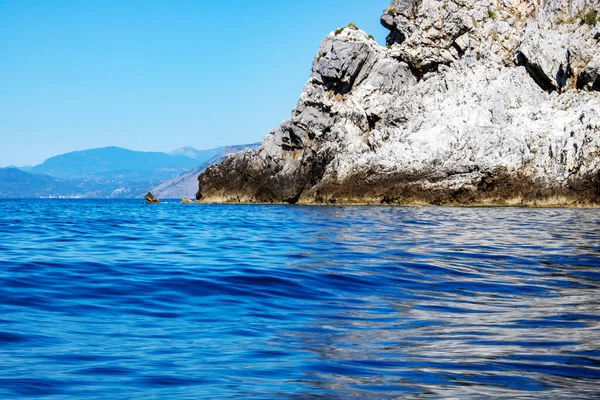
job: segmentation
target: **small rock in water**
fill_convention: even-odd
[[[181,200],[181,204],[189,204],[193,203],[191,199],[187,198],[184,198]]]
[[[153,195],[152,193],[148,192],[145,196],[144,198],[146,202],[146,204],[149,204],[160,203],[160,200]]]

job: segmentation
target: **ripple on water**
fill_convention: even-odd
[[[124,396],[142,398],[350,398],[600,398],[600,210],[415,208],[387,207],[215,206],[182,207],[171,201],[150,208],[136,201],[2,200],[0,208],[0,396],[74,399],[89,397],[111,399]]]

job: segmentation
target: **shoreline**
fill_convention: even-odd
[[[333,202],[316,202],[298,201],[297,203],[279,202],[271,202],[237,201],[232,199],[224,201],[211,199],[201,200],[197,200],[188,204],[221,205],[274,205],[297,206],[326,207],[363,207],[367,206],[374,207],[440,207],[463,208],[518,208],[541,209],[600,209],[600,203],[568,203],[536,202],[523,202],[519,203],[513,202],[484,202],[462,203],[442,203],[436,204],[418,201],[391,203],[381,202],[355,201]]]

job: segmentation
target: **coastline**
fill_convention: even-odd
[[[387,203],[379,201],[351,200],[329,202],[307,201],[298,201],[297,203],[279,202],[259,202],[250,200],[209,198],[205,199],[197,200],[191,204],[218,205],[271,205],[331,207],[363,206],[382,207],[441,207],[464,208],[516,208],[549,209],[553,208],[560,209],[600,209],[600,203],[590,202],[553,202],[548,200],[540,201],[521,201],[517,198],[491,201],[481,201],[466,203],[449,202],[437,203],[431,203],[416,200],[412,201]]]
[[[426,178],[414,176],[373,177],[366,175],[353,175],[339,182],[334,183],[323,180],[312,186],[300,188],[292,181],[276,181],[270,184],[271,179],[267,179],[267,183],[252,181],[245,182],[241,187],[230,186],[230,182],[223,178],[219,183],[202,187],[195,200],[201,203],[252,204],[350,205],[439,206],[464,207],[518,207],[541,208],[600,208],[600,175],[591,174],[578,178],[567,179],[559,185],[555,186],[540,177],[534,178],[517,173],[512,174],[505,171],[501,173],[497,172],[493,174],[481,173],[458,185],[452,181],[454,175],[444,179]]]

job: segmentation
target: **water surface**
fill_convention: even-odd
[[[207,398],[301,399],[306,398],[413,398],[600,398],[600,210],[488,208],[320,207],[159,204],[147,206],[137,201],[23,200],[0,202],[0,398],[104,399]]]

